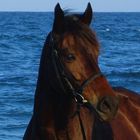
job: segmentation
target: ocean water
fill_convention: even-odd
[[[0,15],[0,140],[21,140],[28,123],[31,117],[32,113],[34,97],[34,92],[35,90],[40,58],[41,52],[47,33],[51,30],[53,19],[53,13],[15,13],[17,12],[10,13],[6,12],[6,13],[1,12]],[[112,86],[122,86],[140,93],[140,13],[95,13],[93,21],[91,27],[95,29],[101,46],[101,50],[99,60],[99,64],[102,71],[106,76]]]

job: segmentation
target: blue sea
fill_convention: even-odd
[[[39,13],[5,12],[1,12],[0,15],[0,140],[21,140],[23,136],[26,127],[31,117],[33,108],[34,96],[35,91],[41,52],[45,39],[49,31],[51,31],[53,20],[53,13]],[[99,60],[99,64],[102,71],[106,76],[112,86],[122,86],[140,93],[140,13],[95,13],[93,21],[91,27],[95,29],[98,38],[100,43],[101,49]]]

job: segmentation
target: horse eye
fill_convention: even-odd
[[[67,61],[71,62],[72,61],[76,59],[76,57],[72,54],[68,54],[66,57]]]

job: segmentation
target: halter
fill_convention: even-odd
[[[88,78],[84,81],[82,83],[78,88],[75,88],[72,83],[70,79],[72,79],[72,77],[70,73],[66,71],[64,66],[60,59],[59,54],[59,50],[54,39],[53,38],[52,32],[50,35],[51,39],[50,43],[51,49],[51,57],[54,68],[56,75],[57,79],[59,82],[61,88],[65,94],[67,94],[69,90],[75,98],[76,101],[80,103],[84,103],[87,102],[82,95],[85,88],[93,81],[99,77],[103,76],[104,75],[100,72],[96,74],[93,74]],[[67,90],[65,87],[67,84]]]
[[[95,107],[82,96],[84,90],[91,82],[95,80],[99,77],[104,76],[101,72],[97,73],[98,74],[93,74],[88,78],[77,88],[74,87],[70,79],[72,79],[70,73],[66,72],[65,68],[63,64],[60,59],[59,55],[59,51],[57,46],[57,42],[54,39],[52,33],[50,33],[50,44],[49,44],[51,48],[51,57],[54,68],[58,82],[59,82],[61,88],[65,94],[71,93],[69,94],[72,95],[75,100],[77,104],[77,109],[74,116],[77,114],[78,114],[80,124],[83,137],[83,140],[86,140],[86,136],[84,128],[80,114],[80,109],[83,105],[89,109],[89,110],[95,114],[95,120],[98,121],[103,121],[99,114],[98,113]],[[67,90],[66,88],[67,86]]]

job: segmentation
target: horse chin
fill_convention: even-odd
[[[119,101],[120,101],[118,97],[114,97],[116,98],[109,96],[105,96],[107,97],[103,97],[99,102],[96,108],[97,111],[100,117],[103,121],[109,121],[113,120],[116,115],[118,111]]]

